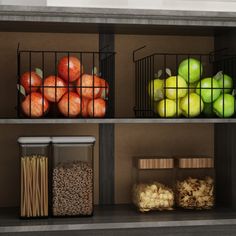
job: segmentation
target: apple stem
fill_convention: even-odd
[[[157,79],[159,79],[160,78],[162,74],[162,70],[158,70],[158,72],[154,74],[154,78]]]
[[[35,68],[35,72],[42,80],[43,76],[43,71],[39,68]]]
[[[25,98],[26,94],[25,90],[23,86],[19,84],[17,84],[17,89]]]
[[[213,76],[214,79],[219,80],[221,79],[223,75],[223,71],[220,71],[216,73],[217,74]]]
[[[166,74],[170,77],[172,74],[171,70],[168,68],[165,69]]]
[[[234,88],[232,91],[232,96],[235,96],[236,94],[236,90]]]
[[[92,75],[96,75],[97,77],[97,69],[95,65],[94,68],[92,70]]]

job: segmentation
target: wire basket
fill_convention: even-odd
[[[235,84],[236,72],[235,68],[236,60],[236,56],[232,55],[223,55],[218,53],[200,54],[186,54],[164,53],[156,53],[137,59],[135,58],[135,54],[144,47],[134,50],[133,57],[135,68],[135,104],[134,108],[135,116],[141,118],[221,118],[235,117]]]
[[[72,118],[92,118],[113,117],[114,113],[114,68],[115,52],[101,51],[97,52],[83,51],[67,51],[45,50],[20,50],[18,46],[17,53],[17,63],[18,67],[17,76],[17,86],[18,90],[17,103],[17,114],[19,118]]]

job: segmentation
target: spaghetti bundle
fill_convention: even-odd
[[[21,157],[21,217],[43,217],[48,216],[48,158],[43,156],[35,155],[29,156]]]

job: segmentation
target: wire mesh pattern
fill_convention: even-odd
[[[38,50],[20,50],[18,47],[17,54],[18,69],[17,73],[18,77],[17,82],[18,93],[17,100],[17,114],[19,118],[39,118],[43,117],[50,118],[61,118],[65,117],[76,118],[92,118],[113,117],[113,112],[112,101],[114,98],[113,86],[114,74],[113,72],[114,68],[115,52],[110,52],[70,51]]]
[[[215,55],[214,53],[204,54],[185,54],[163,53],[155,53],[135,60],[135,53],[143,47],[134,51],[135,77],[135,106],[134,108],[135,116],[141,118],[194,118],[198,117],[205,118],[211,118],[215,117],[224,118],[235,117],[235,79],[236,73],[235,68],[236,60],[236,56],[232,55]]]

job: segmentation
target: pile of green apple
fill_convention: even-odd
[[[150,97],[155,104],[154,111],[161,117],[178,117],[182,116],[189,117],[197,117],[202,113],[207,117],[212,117],[216,116],[221,117],[230,117],[234,115],[235,111],[235,102],[232,77],[220,71],[215,76],[202,78],[203,70],[203,66],[200,61],[194,58],[184,59],[179,65],[178,70],[178,75],[173,76],[168,68],[166,71],[168,78],[164,79],[160,78],[163,71],[159,71],[155,78],[149,82],[147,90]]]

